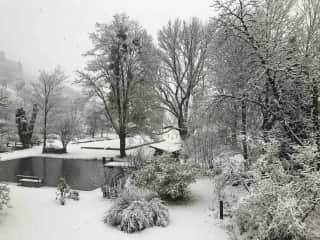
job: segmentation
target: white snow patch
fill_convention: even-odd
[[[191,186],[191,190],[194,200],[185,205],[179,205],[169,206],[170,216],[170,224],[167,228],[157,227],[149,228],[139,233],[131,234],[127,234],[122,232],[117,229],[104,224],[102,220],[105,213],[112,204],[110,200],[103,199],[99,189],[92,191],[80,191],[80,201],[68,200],[65,206],[59,205],[55,198],[55,188],[44,187],[38,188],[31,188],[21,187],[10,183],[11,193],[11,203],[12,207],[0,212],[0,240],[54,240],[58,239],[63,240],[84,240],[93,239],[98,240],[102,239],[119,240],[137,239],[142,240],[159,240],[172,239],[195,240],[225,240],[229,239],[227,234],[224,230],[217,226],[216,220],[214,220],[208,207],[212,196],[212,184],[206,179],[202,179]]]
[[[114,139],[112,140],[108,140],[95,142],[75,144],[69,144],[67,148],[68,153],[64,154],[42,154],[42,146],[36,146],[32,148],[4,153],[0,153],[0,161],[7,160],[22,158],[26,158],[39,156],[48,157],[58,158],[81,159],[90,159],[106,157],[112,157],[120,154],[118,150],[111,150],[87,149],[83,149],[80,147],[102,147],[106,148],[108,147],[115,148],[119,148],[120,144],[119,139]],[[144,143],[150,140],[139,136],[135,136],[127,139],[127,147],[128,147]],[[138,149],[133,149],[131,150],[127,150],[127,154],[134,153]]]
[[[105,164],[104,166],[107,167],[130,167],[131,165],[129,162],[125,161],[119,161],[117,162],[110,162]]]

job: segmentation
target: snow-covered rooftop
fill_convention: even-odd
[[[112,162],[109,162],[104,165],[106,167],[129,167],[131,166],[129,162],[125,161],[116,161]]]
[[[151,144],[150,147],[162,150],[166,152],[172,153],[177,151],[181,150],[181,142],[175,141],[166,140],[166,141],[161,142],[159,143]]]

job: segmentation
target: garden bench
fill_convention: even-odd
[[[18,184],[19,182],[21,186],[34,187],[40,187],[42,184],[42,179],[40,177],[34,176],[20,175],[16,175],[18,180]]]
[[[23,144],[20,142],[11,141],[7,142],[7,147],[23,147]]]

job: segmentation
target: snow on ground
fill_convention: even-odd
[[[0,160],[7,160],[21,158],[32,157],[37,156],[66,158],[85,159],[89,159],[106,157],[110,157],[114,156],[119,155],[119,151],[104,150],[92,149],[82,149],[83,146],[88,147],[102,147],[106,148],[108,147],[115,148],[119,148],[120,143],[118,139],[111,139],[113,140],[108,140],[95,142],[75,144],[69,144],[67,149],[69,153],[63,154],[42,154],[42,146],[36,146],[32,148],[16,151],[4,153],[0,153]],[[127,147],[133,146],[147,142],[150,142],[150,139],[145,138],[138,136],[134,136],[136,137],[127,138]],[[129,154],[135,151],[135,149],[129,150],[126,152]]]
[[[208,179],[202,179],[191,186],[193,200],[184,205],[169,205],[171,222],[167,228],[156,227],[150,228],[138,233],[131,234],[123,233],[117,229],[104,224],[102,220],[105,213],[111,205],[113,201],[103,199],[99,189],[92,191],[80,191],[80,201],[68,200],[65,206],[61,206],[55,200],[55,188],[42,187],[40,188],[30,188],[18,186],[10,183],[11,191],[11,203],[12,207],[0,212],[0,240],[66,240],[84,240],[93,239],[98,240],[102,239],[119,240],[137,239],[142,240],[161,240],[170,239],[197,240],[224,240],[229,239],[227,233],[217,225],[218,220],[214,220],[208,208],[213,193],[208,190],[213,188]]]

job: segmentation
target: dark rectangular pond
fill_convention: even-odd
[[[43,179],[43,184],[46,186],[57,186],[60,177],[64,177],[71,188],[81,190],[92,190],[102,186],[104,179],[104,171],[102,161],[99,159],[70,159],[47,157],[32,157],[0,161],[0,181],[15,182],[17,181],[16,175],[24,175],[37,176]]]

